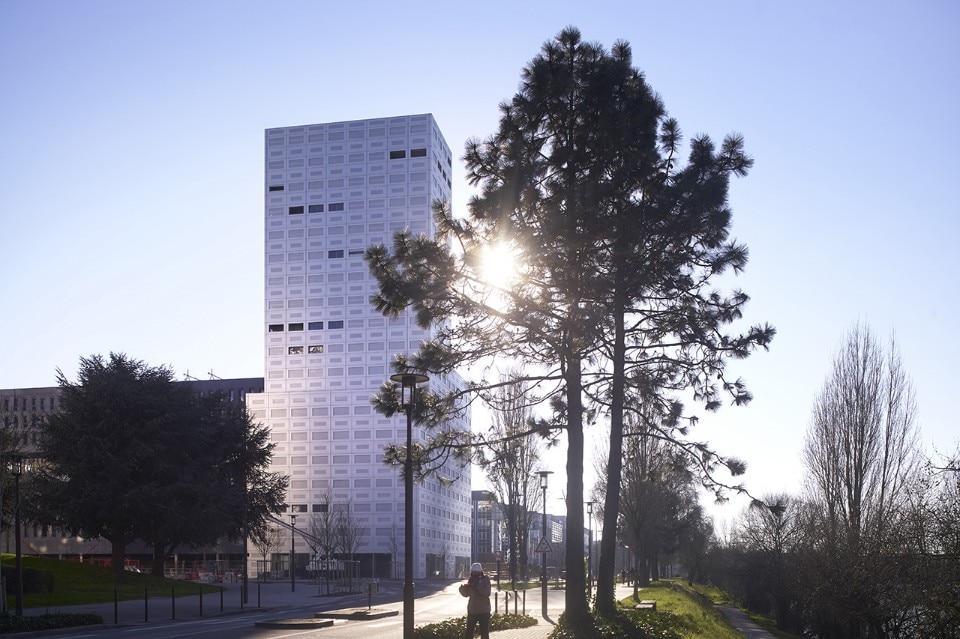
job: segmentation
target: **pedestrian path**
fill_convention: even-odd
[[[738,630],[743,633],[746,639],[776,639],[774,635],[757,624],[742,610],[728,606],[716,606]]]

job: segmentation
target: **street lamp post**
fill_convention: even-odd
[[[25,468],[25,459],[18,455],[12,459],[12,471],[15,477],[15,576],[16,580],[15,591],[15,608],[17,616],[23,616],[23,577],[21,535],[21,499],[20,480]]]
[[[542,540],[546,541],[547,535],[546,491],[547,489],[548,476],[553,471],[538,471],[540,478],[540,484],[543,494],[542,534]],[[542,616],[547,619],[547,551],[546,553],[547,544],[544,544],[542,555],[542,571],[541,575],[542,587]]]
[[[594,502],[589,500],[586,504],[587,505],[588,523],[588,564],[587,568],[588,590],[588,603],[592,596],[592,518]]]
[[[413,581],[413,566],[414,562],[413,543],[413,491],[412,420],[416,397],[417,385],[429,381],[429,376],[418,373],[403,373],[391,375],[390,379],[401,384],[401,403],[406,413],[406,450],[404,468],[405,509],[404,532],[404,580],[403,603],[403,639],[414,639],[414,603],[415,587]]]
[[[296,522],[296,514],[290,514],[291,522],[291,536],[290,559],[291,592],[295,592],[295,540],[296,530],[295,526]]]

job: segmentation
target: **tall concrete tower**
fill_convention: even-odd
[[[297,528],[309,531],[311,518],[346,509],[362,533],[356,551],[361,576],[391,577],[403,574],[404,492],[399,470],[383,463],[384,445],[405,442],[406,424],[402,414],[388,419],[374,412],[369,399],[391,374],[389,364],[396,353],[416,351],[429,335],[406,313],[392,321],[377,313],[368,301],[377,288],[362,257],[367,246],[380,243],[390,244],[394,232],[406,228],[432,238],[435,232],[430,204],[437,199],[450,199],[452,154],[431,114],[275,128],[265,131],[265,245],[264,392],[246,397],[254,419],[268,426],[277,445],[271,470],[291,477],[287,512],[277,515],[286,522],[295,514]],[[470,561],[471,472],[452,463],[439,474],[448,481],[431,478],[414,488],[414,577],[437,576],[455,577]],[[430,387],[439,390],[462,383],[457,376],[430,379]],[[294,541],[299,564],[314,553],[303,538]],[[450,426],[469,429],[468,421]],[[424,435],[415,427],[415,442]]]

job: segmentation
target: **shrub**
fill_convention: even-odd
[[[102,616],[95,614],[52,614],[17,616],[6,612],[0,614],[0,633],[10,633],[58,629],[103,623]]]
[[[464,616],[433,624],[427,624],[415,628],[414,633],[415,639],[462,639],[466,629],[466,617]],[[530,616],[509,614],[505,615],[491,615],[490,631],[495,631],[528,627],[537,625],[537,620]]]
[[[567,621],[566,615],[561,615],[556,629],[552,635],[553,639],[682,639],[684,626],[683,621],[671,613],[644,611],[619,611],[611,615],[594,614],[584,625],[575,627]]]

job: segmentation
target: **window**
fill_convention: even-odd
[[[283,191],[285,186],[281,185],[270,185],[269,187],[269,191],[272,192],[279,191]]]
[[[340,202],[338,203],[330,203],[328,210],[331,212],[340,211],[344,211],[344,203]]]
[[[328,512],[328,504],[324,503],[322,504],[313,504],[313,512],[318,513],[324,513]]]
[[[344,256],[344,252],[341,248],[340,250],[329,250],[328,253],[328,258],[343,258]]]
[[[325,351],[323,345],[308,345],[308,354],[321,354]]]
[[[393,150],[389,152],[389,157],[392,161],[392,159],[402,159],[406,157],[406,150]]]
[[[412,149],[410,155],[412,157],[425,157],[427,153],[425,148],[419,148],[417,149]]]
[[[288,331],[303,331],[304,327],[303,323],[292,323],[288,324]]]
[[[308,330],[322,330],[324,327],[324,323],[321,321],[314,322],[309,322],[307,326]]]
[[[364,253],[364,249],[353,249],[349,251],[348,255],[353,256],[362,256]]]
[[[303,355],[303,345],[300,346],[292,346],[288,347],[288,355]]]
[[[308,213],[320,213],[324,212],[324,204],[314,204],[308,206]]]
[[[283,332],[284,329],[283,324],[270,324],[268,330],[270,332]]]
[[[344,320],[334,320],[328,322],[328,329],[344,329]]]
[[[288,209],[288,214],[293,215],[304,214],[304,206],[290,206]]]

